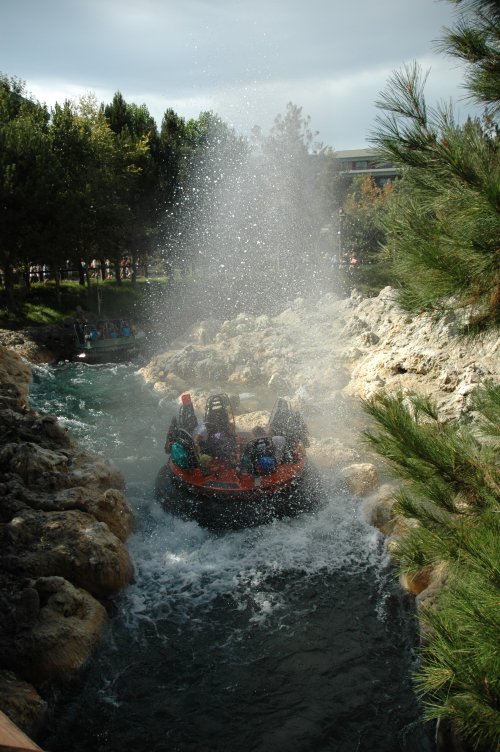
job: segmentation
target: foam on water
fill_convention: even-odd
[[[352,575],[366,572],[375,578],[385,576],[388,561],[379,537],[374,529],[367,526],[353,501],[346,496],[332,499],[314,514],[305,514],[293,519],[280,520],[255,528],[218,534],[202,529],[194,521],[184,521],[166,513],[156,519],[150,529],[138,532],[131,543],[131,551],[137,564],[136,581],[126,594],[130,601],[125,607],[129,619],[154,614],[156,607],[162,607],[166,594],[175,607],[178,618],[188,620],[191,612],[201,605],[208,607],[220,596],[231,597],[238,608],[252,604],[252,620],[263,619],[280,607],[279,598],[268,597],[269,583],[273,578],[299,573],[301,579],[321,573],[347,572]]]

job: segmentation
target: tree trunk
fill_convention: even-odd
[[[115,278],[116,284],[120,285],[122,284],[121,275],[121,269],[119,261],[115,261],[114,264],[114,268]]]
[[[11,313],[17,313],[17,306],[14,295],[14,278],[12,265],[8,264],[4,268],[4,281],[6,296],[6,300],[7,310]]]
[[[30,266],[29,261],[25,261],[23,276],[24,284],[26,289],[26,293],[29,294],[31,289]]]

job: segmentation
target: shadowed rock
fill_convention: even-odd
[[[48,680],[66,679],[84,666],[94,651],[106,622],[106,609],[96,598],[107,598],[133,580],[133,565],[124,543],[133,528],[133,515],[123,496],[124,479],[112,464],[92,453],[83,450],[54,416],[39,415],[27,406],[31,370],[19,355],[0,347],[0,537],[0,706],[20,727],[30,731],[31,718],[39,715],[41,709],[38,693],[18,678],[39,684]]]

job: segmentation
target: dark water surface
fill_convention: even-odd
[[[430,752],[432,748],[424,732],[410,679],[414,666],[416,638],[412,602],[399,591],[378,533],[366,524],[354,500],[336,490],[331,479],[324,477],[325,500],[316,512],[250,529],[217,533],[169,515],[154,501],[154,478],[164,460],[163,449],[166,425],[177,406],[153,393],[138,376],[133,365],[104,366],[72,365],[37,367],[31,394],[35,408],[57,414],[83,445],[112,459],[126,476],[128,501],[137,513],[138,528],[128,545],[136,567],[136,582],[112,602],[109,628],[99,654],[94,658],[82,684],[66,691],[42,745],[53,752],[149,751],[302,752],[329,750],[336,752]]]

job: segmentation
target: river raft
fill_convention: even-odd
[[[168,510],[183,517],[192,517],[205,526],[228,527],[252,525],[295,514],[310,508],[312,480],[314,474],[307,459],[308,431],[300,413],[293,411],[284,399],[278,398],[266,427],[256,427],[253,432],[237,432],[229,397],[225,394],[212,395],[208,398],[203,422],[197,419],[189,394],[182,395],[178,418],[173,419],[168,431],[165,449],[168,455],[167,463],[161,469],[156,480],[156,496]]]

